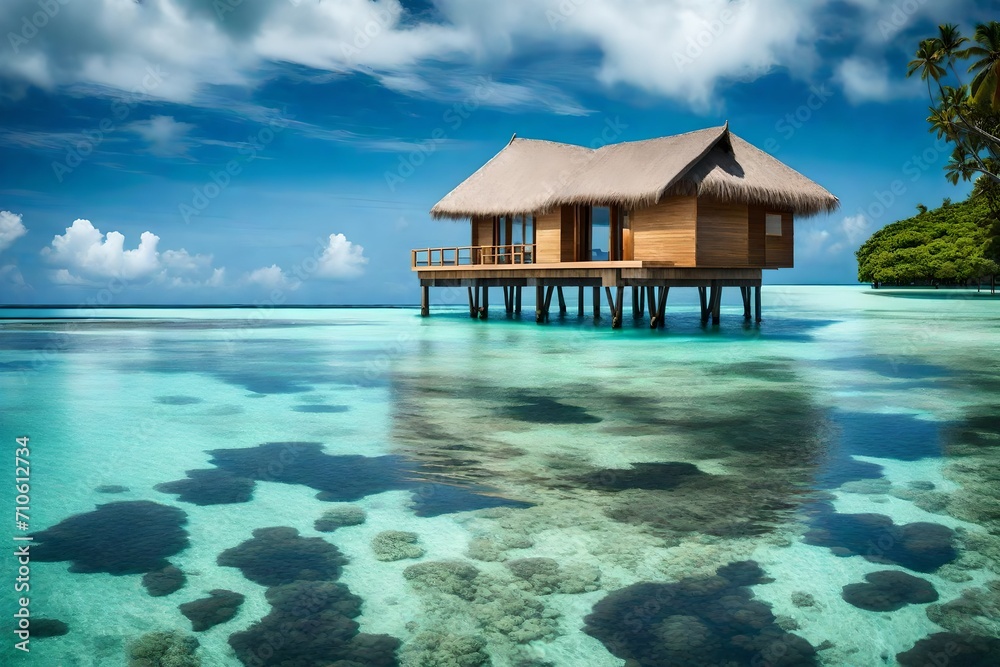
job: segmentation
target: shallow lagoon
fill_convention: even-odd
[[[179,630],[198,639],[201,664],[574,666],[699,664],[852,665],[925,664],[927,654],[962,651],[954,664],[1000,664],[1000,429],[997,301],[966,292],[872,292],[858,288],[772,286],[764,289],[764,325],[745,326],[737,303],[725,303],[722,326],[702,328],[691,294],[671,294],[666,331],[651,332],[642,321],[618,331],[573,316],[538,327],[531,317],[473,322],[462,308],[435,307],[429,320],[408,309],[264,310],[108,310],[95,321],[14,319],[73,316],[73,311],[8,310],[0,327],[0,409],[4,439],[29,434],[32,446],[32,528],[38,541],[32,566],[32,613],[69,624],[64,636],[32,639],[30,665],[128,665],[128,647],[150,632]],[[207,612],[213,625],[196,633],[179,605]],[[170,585],[156,597],[142,579],[151,570]],[[323,515],[355,507],[348,523]],[[5,560],[4,581],[15,577]]]

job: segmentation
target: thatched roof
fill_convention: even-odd
[[[724,201],[764,205],[790,210],[803,217],[836,210],[840,201],[824,188],[730,132],[727,125],[669,137],[608,145],[597,149],[515,137],[504,149],[434,206],[431,212],[434,217],[458,219],[485,216],[542,213],[564,204],[620,205],[632,208],[654,204],[667,194],[699,195]]]

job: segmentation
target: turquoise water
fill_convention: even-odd
[[[498,665],[926,665],[943,656],[953,665],[1000,664],[1000,364],[996,355],[1000,301],[966,292],[872,292],[861,288],[773,286],[764,288],[764,325],[745,326],[736,302],[725,302],[721,327],[701,327],[691,294],[671,295],[666,330],[654,331],[627,316],[621,331],[572,316],[543,326],[495,313],[488,323],[470,320],[464,308],[436,306],[426,320],[410,309],[284,310],[106,310],[73,321],[74,311],[6,310],[0,323],[0,433],[12,453],[16,436],[31,436],[30,609],[37,634],[52,632],[51,618],[69,625],[63,635],[31,638],[29,655],[16,650],[9,632],[0,653],[3,664],[82,666],[153,665]],[[16,612],[16,561],[2,563],[4,618]],[[13,484],[7,484],[2,506],[14,505]]]

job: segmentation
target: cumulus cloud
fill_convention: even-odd
[[[24,235],[27,231],[22,222],[22,215],[13,213],[9,211],[0,211],[0,253],[8,248],[19,238]]]
[[[186,154],[191,145],[187,135],[195,126],[189,123],[176,121],[172,116],[156,115],[146,120],[134,121],[125,128],[143,139],[149,144],[149,152],[156,156],[166,157]]]
[[[259,268],[247,274],[244,279],[246,284],[262,287],[269,290],[294,291],[301,286],[301,281],[295,278],[288,276],[278,265],[274,264],[270,266]]]
[[[361,275],[369,260],[364,255],[364,248],[348,240],[344,234],[338,233],[329,235],[328,243],[318,262],[316,276],[321,278],[338,279],[352,278]]]
[[[172,286],[186,286],[220,284],[222,277],[220,270],[213,269],[211,255],[190,254],[185,249],[158,251],[160,238],[149,230],[142,233],[137,247],[126,249],[124,235],[116,231],[103,233],[88,220],[78,219],[61,235],[56,235],[49,246],[42,250],[43,256],[56,267],[52,275],[52,281],[66,285],[91,284],[96,281],[114,278],[129,282],[160,282]]]
[[[138,247],[128,250],[124,248],[125,236],[117,231],[108,232],[106,236],[88,220],[76,219],[63,235],[55,235],[50,246],[43,249],[43,253],[49,261],[68,270],[75,270],[80,274],[101,278],[117,277],[127,280],[146,279],[161,268],[157,248],[159,237],[148,231],[141,234]]]

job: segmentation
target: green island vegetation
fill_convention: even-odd
[[[940,208],[930,211],[918,204],[918,215],[889,225],[877,232],[856,252],[859,281],[879,285],[966,285],[988,276],[994,286],[1000,260],[1000,22],[991,21],[976,26],[972,40],[963,36],[956,24],[939,25],[938,35],[921,41],[907,71],[907,77],[918,75],[926,83],[931,104],[929,118],[930,131],[951,144],[953,151],[945,168],[947,180],[957,185],[960,180],[976,183],[968,201],[953,205],[947,198]],[[968,84],[963,81],[960,67],[973,76]],[[937,86],[937,97],[933,91],[932,84]]]
[[[1000,265],[987,255],[992,243],[989,226],[989,210],[984,198],[973,195],[969,200],[956,204],[947,203],[934,210],[921,212],[916,216],[887,225],[869,238],[856,253],[859,281],[888,286],[915,285],[965,285],[1000,273]]]

